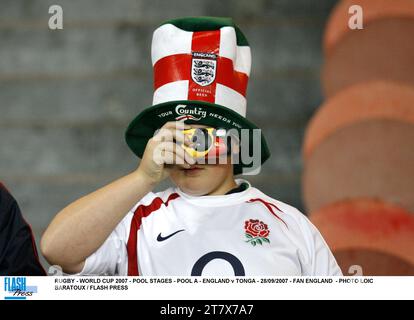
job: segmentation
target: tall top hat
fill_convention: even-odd
[[[153,135],[155,131],[169,121],[184,121],[189,124],[201,124],[223,129],[258,129],[256,125],[246,119],[246,92],[251,66],[251,53],[249,45],[244,35],[230,18],[204,17],[188,17],[167,21],[154,30],[151,52],[154,77],[154,88],[153,105],[140,113],[129,125],[126,132],[126,140],[128,145],[137,156],[142,157],[147,142]],[[266,161],[270,155],[264,136],[261,134],[259,142],[261,146],[260,163]],[[248,171],[249,164],[245,164],[241,163],[234,165],[234,174]],[[250,134],[249,148],[253,151],[253,138]]]

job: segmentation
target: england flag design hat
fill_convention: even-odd
[[[152,137],[155,131],[169,121],[184,121],[188,124],[201,124],[217,128],[232,129],[259,129],[256,125],[246,119],[246,94],[251,65],[251,54],[250,47],[245,36],[230,18],[204,17],[188,17],[167,21],[154,30],[151,52],[154,77],[154,86],[153,105],[140,113],[129,125],[126,132],[126,140],[129,147],[138,157],[142,157],[148,140]],[[267,160],[270,155],[264,136],[261,134],[259,142],[261,146],[261,163]],[[247,171],[248,164],[241,163],[233,165],[235,174]],[[253,150],[253,138],[250,134],[249,148]]]

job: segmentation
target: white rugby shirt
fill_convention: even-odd
[[[236,179],[237,184],[248,183],[247,189],[241,192],[214,196],[190,196],[176,187],[157,193],[150,192],[134,206],[99,249],[88,258],[80,275],[185,276],[299,276],[342,276],[340,268],[320,233],[304,215],[295,208],[284,203],[271,198],[252,186],[246,180]]]

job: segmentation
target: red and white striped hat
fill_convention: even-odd
[[[187,17],[168,21],[159,26],[155,31],[153,35],[151,52],[154,75],[154,86],[153,105],[140,113],[130,124],[126,133],[126,142],[136,155],[142,157],[147,141],[152,137],[155,130],[159,128],[168,121],[184,121],[189,124],[194,123],[202,124],[218,128],[234,129],[259,129],[255,125],[246,119],[246,94],[251,65],[251,54],[250,47],[245,36],[230,18],[204,17]],[[261,164],[270,156],[263,134],[261,140]],[[241,168],[235,167],[235,173],[241,172]]]

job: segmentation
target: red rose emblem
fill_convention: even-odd
[[[268,243],[270,242],[268,238],[270,231],[268,228],[268,225],[261,221],[257,219],[250,219],[246,221],[245,222],[245,233],[247,240],[248,238],[247,242],[250,242],[254,247],[257,243],[262,245],[263,241]]]

